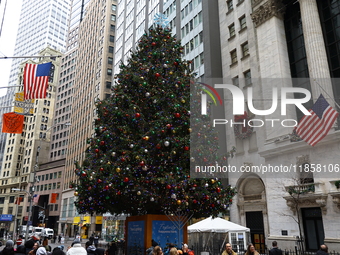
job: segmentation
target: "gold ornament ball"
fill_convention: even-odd
[[[78,196],[78,192],[74,192],[74,196]]]
[[[191,133],[192,132],[192,128],[190,128],[187,130]]]
[[[181,205],[182,201],[181,200],[177,200],[177,204],[180,205]]]
[[[187,102],[183,99],[180,101],[183,103]]]
[[[171,131],[175,134],[176,132],[176,130]]]
[[[137,195],[141,195],[141,191],[139,191],[138,190]]]
[[[119,173],[121,172],[121,168],[117,167],[119,168],[116,168],[116,172]]]
[[[138,156],[134,157],[138,160],[140,157]]]
[[[215,182],[215,180],[213,179],[211,179],[211,183],[214,184]]]
[[[174,73],[171,71],[168,73],[171,75]]]

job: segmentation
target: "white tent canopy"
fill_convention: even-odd
[[[213,219],[214,218],[210,217],[208,218],[191,225],[187,228],[188,233],[203,232],[216,232],[220,233],[233,232],[248,232],[251,230],[250,229],[240,225],[234,223],[223,219],[218,217]]]

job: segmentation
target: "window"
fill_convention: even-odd
[[[107,81],[106,84],[106,88],[109,89],[111,88],[111,82]]]
[[[110,40],[109,38],[110,42],[114,42],[114,36],[112,35],[110,35]]]
[[[235,36],[235,25],[233,22],[229,27],[229,37],[231,38]]]
[[[245,83],[245,87],[250,86],[252,82],[251,81],[251,72],[252,71],[248,70],[244,72]]]
[[[239,77],[237,76],[233,78],[232,79],[232,84],[236,86],[239,86]]]
[[[235,48],[234,50],[230,52],[231,60],[231,64],[233,64],[237,63],[237,52]]]
[[[112,21],[116,21],[116,16],[115,15],[111,15],[111,19]]]
[[[114,47],[110,46],[109,47],[109,53],[113,53],[114,51]]]
[[[242,52],[242,56],[244,57],[249,56],[249,49],[248,42],[246,42],[241,45]]]
[[[116,5],[112,4],[111,9],[112,11],[116,11]]]
[[[240,19],[239,17],[240,26],[240,30],[242,30],[246,28],[247,27],[246,24],[246,18],[244,14]]]
[[[227,2],[228,12],[231,12],[233,9],[233,1],[232,0],[228,0]]]
[[[107,70],[107,74],[110,75],[112,75],[112,69],[108,68]]]
[[[109,57],[108,58],[108,64],[113,64],[113,58]]]

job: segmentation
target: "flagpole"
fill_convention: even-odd
[[[340,108],[339,104],[337,104],[337,102],[325,91],[327,90],[324,90],[320,84],[315,80],[317,79],[314,79],[315,83],[320,87],[318,88],[321,88],[328,97],[329,98],[331,99],[338,108],[339,110]]]

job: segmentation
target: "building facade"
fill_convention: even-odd
[[[86,140],[94,134],[94,121],[96,117],[95,105],[97,101],[107,98],[111,95],[111,91],[113,72],[114,46],[115,34],[115,21],[117,5],[115,0],[109,0],[103,1],[95,0],[89,2],[85,9],[84,17],[79,25],[78,36],[77,58],[75,70],[74,91],[74,100],[72,106],[71,120],[72,124],[70,130],[64,180],[61,222],[61,231],[72,237],[77,233],[81,234],[83,238],[87,238],[89,234],[101,232],[101,223],[96,225],[96,217],[90,217],[87,215],[78,215],[75,209],[74,204],[76,191],[72,187],[72,183],[78,181],[75,172],[75,160],[81,165],[85,157],[85,151],[88,145]],[[97,223],[101,220],[97,217]]]
[[[39,164],[47,162],[50,136],[50,127],[52,124],[55,93],[55,89],[58,75],[59,65],[59,59],[55,57],[46,57],[62,54],[51,48],[47,48],[38,53],[42,56],[38,62],[27,61],[20,66],[19,80],[22,81],[23,72],[25,63],[39,63],[52,62],[52,66],[50,74],[48,91],[46,99],[36,99],[34,103],[33,116],[25,116],[23,132],[20,134],[7,134],[7,142],[5,147],[4,158],[2,162],[1,187],[0,193],[2,194],[0,206],[3,214],[9,214],[16,215],[15,219],[17,226],[27,223],[30,210],[29,205],[28,193],[46,190],[46,193],[51,193],[52,187],[48,185],[39,190],[32,190],[30,183],[36,183],[36,173],[40,171]],[[17,207],[16,212],[13,198],[18,196],[24,196],[23,205]],[[46,201],[41,201],[41,205],[37,200],[35,206],[47,207],[49,203],[48,195]],[[14,231],[14,221],[6,228],[2,231]],[[33,223],[38,224],[38,218],[33,218]],[[18,87],[17,92],[23,91],[23,87]],[[17,189],[15,192],[11,189]],[[39,192],[35,194],[39,195]]]
[[[246,95],[244,102],[246,115],[240,116],[242,121],[252,120],[254,127],[226,126],[228,150],[236,146],[236,155],[228,163],[239,169],[249,169],[247,173],[239,171],[229,174],[229,183],[237,188],[238,192],[230,209],[232,221],[251,228],[251,238],[257,250],[264,251],[271,246],[272,241],[277,240],[280,248],[292,249],[296,246],[311,251],[317,250],[322,243],[326,243],[330,250],[339,250],[340,244],[339,222],[335,220],[339,218],[339,190],[334,184],[339,178],[333,170],[338,165],[337,152],[340,134],[336,123],[328,135],[314,147],[292,135],[294,124],[281,125],[284,120],[300,120],[303,115],[300,110],[291,106],[287,107],[286,115],[282,115],[279,108],[269,115],[254,114],[254,109],[271,109],[274,88],[278,88],[279,93],[282,88],[304,88],[311,91],[312,99],[304,105],[309,110],[320,94],[324,95],[330,105],[339,111],[338,63],[340,56],[336,48],[339,43],[336,20],[339,16],[340,1],[322,1],[316,0],[284,1],[253,0],[255,1],[229,0],[219,2],[223,72],[224,83],[237,85],[245,95],[252,89],[253,100],[250,105]],[[227,89],[224,93],[226,114],[225,119],[237,122],[232,113],[233,105],[232,94]],[[271,169],[276,167],[277,171],[263,173],[259,169],[264,166]],[[290,165],[295,170],[286,170]],[[311,170],[319,166],[318,171]],[[232,244],[237,246],[237,240]],[[283,165],[286,169],[281,171]],[[277,122],[271,122],[274,118]]]

